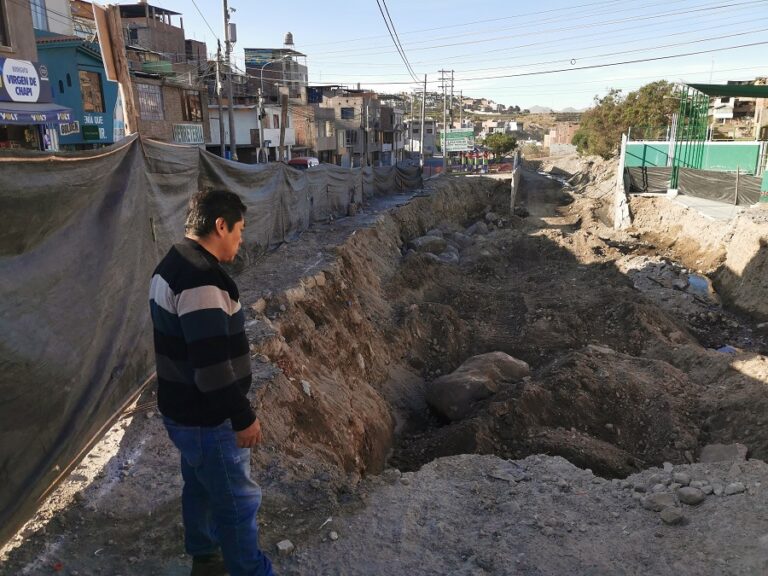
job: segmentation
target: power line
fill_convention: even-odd
[[[713,30],[725,31],[728,27],[739,26],[743,24],[768,20],[768,18],[752,19],[733,22],[724,22],[718,18],[716,26],[712,26],[685,30],[685,31],[665,34],[668,37],[686,35]],[[560,37],[553,40],[534,42],[508,47],[509,51],[521,48],[526,48],[556,43],[561,45],[580,38],[579,36],[571,37]],[[495,70],[512,68],[512,65],[465,69],[461,72]],[[537,52],[537,55],[556,54],[571,50],[570,46],[547,52]],[[598,44],[582,47],[587,50],[615,45],[615,41],[602,44]],[[476,58],[465,60],[451,58],[451,64],[458,64],[466,62],[475,62]],[[509,56],[495,59],[483,59],[487,62],[503,61],[509,62]],[[623,44],[627,43],[628,38],[624,30],[633,30],[631,28],[621,30]],[[632,38],[632,40],[640,40],[647,41],[648,31],[639,38]],[[348,67],[355,64],[351,62],[338,63],[339,66]],[[599,36],[606,39],[605,34],[598,33],[589,36]],[[651,50],[655,48],[646,46],[643,48]],[[365,63],[369,67],[372,63]]]
[[[548,32],[555,32],[559,34],[569,30],[579,30],[626,22],[633,22],[656,19],[673,16],[681,16],[689,14],[713,10],[717,10],[766,2],[768,0],[747,0],[747,1],[713,5],[691,9],[664,12],[642,16],[636,16],[572,26],[564,28],[560,27],[548,30],[534,30],[527,32],[468,41],[435,45],[417,48],[413,48],[412,51],[424,51],[456,46],[463,46],[534,35],[538,36]],[[363,50],[351,48],[318,54],[340,54],[354,52],[359,55],[377,55],[385,46],[378,46]],[[503,51],[509,49],[505,47],[500,49],[484,50],[483,53]]]
[[[758,42],[691,52],[630,60],[598,64],[567,68],[536,71],[512,74],[456,79],[462,82],[490,80],[531,76],[544,75],[582,70],[595,69],[648,62],[664,60],[737,49],[758,46],[768,44],[768,41]],[[366,82],[365,85],[410,85],[415,84],[412,82]],[[430,83],[434,84],[438,81],[431,81]]]
[[[220,41],[220,39],[207,20],[197,4],[196,0],[192,0],[193,5],[208,28],[214,36],[214,38],[218,41]]]
[[[380,12],[390,36],[397,50],[411,77],[414,81],[418,81],[418,80],[409,62],[401,45],[395,29],[394,24],[389,16],[389,12],[387,8],[386,17],[381,3],[384,2],[384,7],[386,8],[385,0],[376,0]]]

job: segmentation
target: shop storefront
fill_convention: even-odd
[[[36,150],[58,150],[58,126],[73,122],[72,109],[53,103],[52,94],[47,68],[43,65],[33,62],[0,57],[0,149],[17,148]]]

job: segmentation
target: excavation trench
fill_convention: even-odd
[[[511,459],[538,453],[560,455],[605,477],[620,477],[656,464],[695,461],[702,445],[711,442],[744,441],[758,457],[768,450],[768,443],[756,423],[747,435],[721,417],[725,402],[750,421],[760,422],[762,368],[733,369],[734,356],[712,350],[712,331],[697,326],[701,313],[734,323],[715,304],[703,301],[693,321],[643,285],[640,276],[664,288],[664,269],[684,271],[670,259],[656,271],[649,246],[638,240],[629,248],[607,237],[593,206],[583,207],[560,181],[526,171],[519,196],[519,217],[509,213],[509,182],[469,179],[439,179],[429,194],[390,211],[345,239],[322,270],[303,276],[294,288],[280,293],[252,293],[252,340],[264,363],[278,366],[281,373],[259,395],[272,425],[266,441],[314,472],[330,465],[354,474],[377,473],[388,466],[411,471],[438,457],[464,453],[494,454]],[[447,418],[426,401],[435,380],[456,370],[467,358],[498,351],[528,363],[528,377],[495,381],[492,390],[462,407],[460,416]],[[731,385],[742,391],[738,399],[722,392]],[[697,295],[678,289],[695,301]]]

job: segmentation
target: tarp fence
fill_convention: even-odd
[[[154,369],[148,301],[148,283],[153,268],[174,241],[181,239],[187,202],[193,193],[202,188],[223,187],[241,195],[248,208],[244,242],[249,252],[259,252],[296,237],[314,221],[346,215],[352,201],[421,187],[421,175],[416,167],[348,169],[327,165],[300,172],[283,164],[251,165],[230,162],[197,148],[171,145],[130,137],[118,145],[97,151],[46,155],[11,152],[0,154],[0,210],[4,224],[0,231],[0,470],[0,545],[32,515],[48,490],[136,392]]]

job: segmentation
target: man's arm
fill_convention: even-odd
[[[234,302],[226,291],[214,285],[206,285],[184,290],[178,295],[177,308],[191,364],[194,370],[194,381],[199,390],[207,395],[213,406],[231,419],[233,428],[237,432],[250,430],[245,436],[243,442],[254,445],[256,417],[242,388],[249,386],[251,378],[249,345],[244,330],[244,314],[238,302]]]

